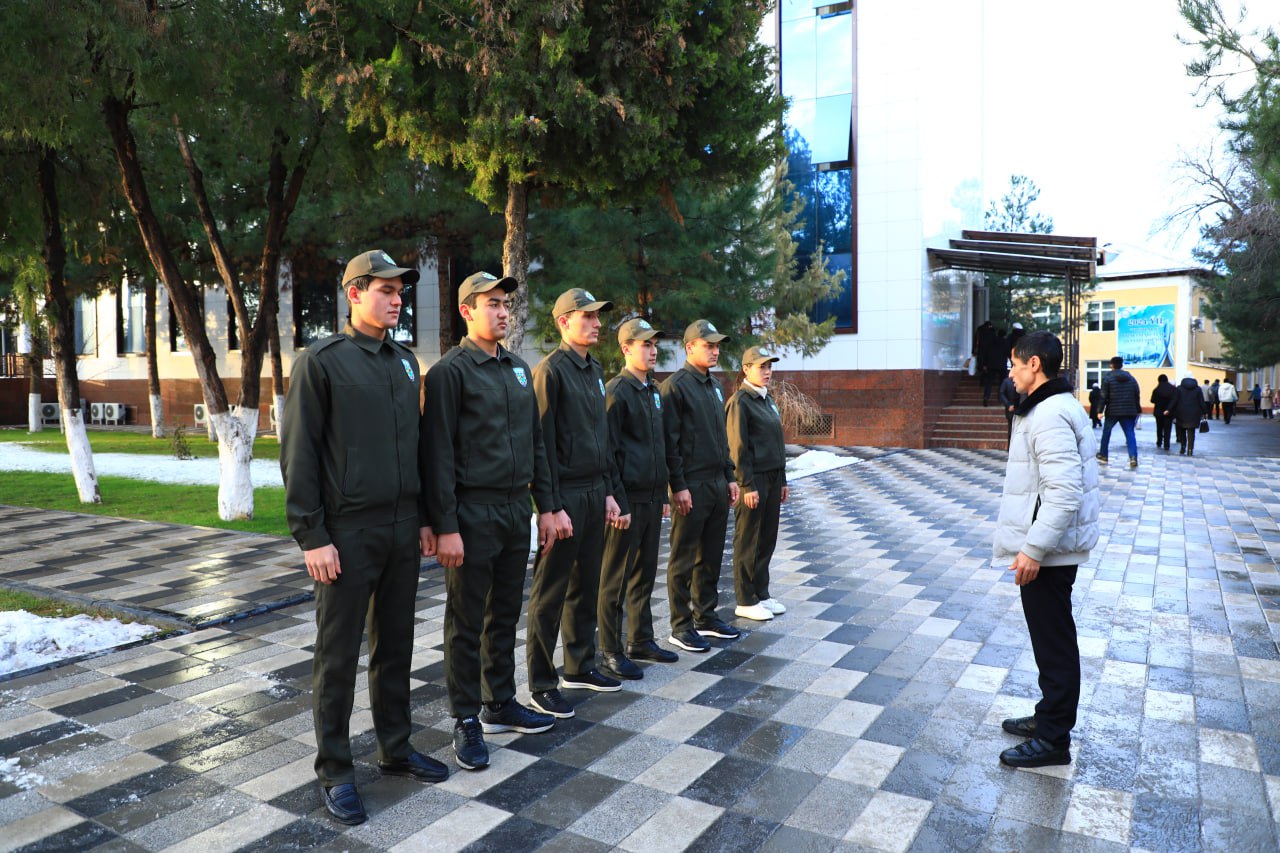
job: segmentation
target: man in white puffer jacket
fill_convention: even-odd
[[[1003,730],[1029,739],[999,755],[1002,763],[1015,768],[1070,764],[1070,733],[1075,724],[1080,692],[1080,656],[1070,601],[1078,566],[1086,561],[1098,538],[1099,480],[1095,441],[1089,420],[1066,379],[1057,376],[1064,356],[1060,341],[1049,332],[1037,331],[1020,338],[1012,353],[1012,375],[1018,391],[1026,395],[1015,414],[994,546],[994,563],[1014,570],[1037,664],[1042,695],[1033,716],[1004,720]]]

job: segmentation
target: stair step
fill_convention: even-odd
[[[927,445],[931,448],[981,449],[1007,450],[1007,444],[1004,437],[997,439],[965,439],[943,438],[932,438]]]

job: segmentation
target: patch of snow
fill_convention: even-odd
[[[0,612],[0,674],[14,672],[91,652],[112,648],[139,640],[160,630],[154,626],[138,623],[123,623],[116,619],[101,619],[82,614],[64,618],[40,617],[21,610]]]
[[[219,460],[215,458],[179,460],[169,456],[142,454],[108,453],[95,453],[93,457],[94,466],[97,476],[116,476],[170,484],[219,485]],[[0,470],[71,473],[70,458],[67,454],[36,450],[19,443],[6,442],[0,445]],[[255,487],[283,487],[279,464],[276,460],[256,459],[250,462],[251,477]]]
[[[848,456],[841,456],[828,451],[808,450],[799,455],[788,460],[786,467],[788,480],[793,480],[826,472],[862,462],[860,458]]]
[[[0,780],[16,786],[21,789],[28,790],[44,786],[47,782],[40,774],[23,769],[18,758],[0,758]]]

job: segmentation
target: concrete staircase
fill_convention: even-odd
[[[982,406],[982,392],[977,378],[965,377],[956,389],[950,404],[940,412],[926,442],[926,447],[936,448],[991,449],[1007,450],[1006,421],[997,397],[997,389],[993,389],[990,406]]]

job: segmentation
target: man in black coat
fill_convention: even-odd
[[[1177,389],[1170,407],[1164,414],[1176,422],[1181,455],[1193,455],[1195,436],[1200,423],[1208,411],[1208,406],[1202,390],[1193,377],[1183,378]]]
[[[1158,378],[1158,384],[1151,394],[1150,401],[1153,405],[1153,413],[1155,418],[1157,430],[1157,447],[1170,450],[1170,438],[1173,420],[1172,415],[1165,414],[1171,409],[1177,390],[1168,380],[1167,375],[1161,374]]]
[[[1123,370],[1123,359],[1118,356],[1110,360],[1111,372],[1102,381],[1102,403],[1105,417],[1099,452],[1096,457],[1101,464],[1107,463],[1110,434],[1118,422],[1125,434],[1131,469],[1138,466],[1135,423],[1141,412],[1139,385],[1131,374]]]

